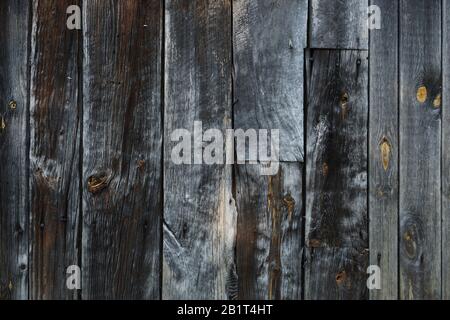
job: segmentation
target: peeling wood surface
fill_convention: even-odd
[[[28,45],[29,41],[28,26],[30,16],[29,3],[23,0],[5,0],[0,2],[0,145],[0,299],[26,299],[28,295],[28,241],[29,219],[28,186],[28,114]]]
[[[157,299],[160,295],[160,253],[162,206],[162,148],[161,79],[162,5],[158,0],[114,1],[106,2],[100,0],[83,2],[84,63],[83,70],[83,167],[82,184],[83,206],[82,255],[82,299]]]
[[[449,95],[450,0],[192,0],[75,0],[1,0],[0,13],[0,299],[429,299],[450,298],[450,255],[446,249],[450,241]],[[195,121],[202,121],[203,129],[279,129],[281,138],[280,169],[274,176],[260,176],[259,164],[212,164],[176,165],[171,159],[172,148],[178,143],[170,138],[175,129],[188,129],[192,134]],[[82,290],[66,289],[66,268],[77,263],[82,268]],[[82,30],[67,30],[67,6],[77,4],[82,6]],[[368,4],[381,8],[381,30],[367,30]],[[368,265],[381,267],[381,290],[367,290]],[[198,150],[206,150],[209,141],[202,141]]]
[[[357,281],[365,276],[365,271],[368,260],[366,251],[368,247],[367,186],[367,165],[368,77],[368,54],[363,51],[338,51],[316,50],[311,55],[307,113],[308,115],[306,170],[306,223],[305,230],[307,254],[310,258],[305,263],[305,298],[310,299],[365,299],[368,295],[365,282]],[[341,260],[345,260],[346,276],[351,283],[351,287],[337,285],[332,274],[338,274],[342,265]],[[349,254],[360,254],[366,258],[353,259]],[[327,275],[322,274],[320,266],[327,266],[328,271]]]
[[[398,180],[399,176],[398,167],[399,146],[398,127],[399,76],[398,69],[398,35],[399,27],[398,18],[399,2],[390,0],[372,0],[370,4],[378,6],[383,14],[382,29],[370,31],[370,85],[369,92],[370,108],[369,131],[369,214],[370,264],[380,266],[382,276],[380,290],[370,290],[371,299],[398,299],[398,208]]]
[[[442,93],[441,72],[441,1],[437,0],[428,1],[422,0],[401,0],[400,5],[401,14],[400,25],[400,135],[400,255],[400,298],[405,299],[441,299],[441,293],[441,132],[441,108],[433,107],[433,100]],[[409,18],[414,15],[414,19]]]

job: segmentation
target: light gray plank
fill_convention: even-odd
[[[401,0],[400,15],[400,136],[400,295],[401,299],[439,299],[441,294],[441,100],[442,86],[441,75],[441,0]]]
[[[234,101],[234,128],[239,129],[280,129],[280,161],[303,161],[304,155],[303,139],[304,61],[304,50],[307,39],[307,25],[308,1],[304,0],[292,1],[285,1],[263,0],[253,1],[238,0],[233,2]]]
[[[311,7],[310,26],[310,48],[336,49],[368,49],[368,28],[367,24],[368,12],[368,0],[310,0]]]
[[[371,4],[378,6],[382,12],[381,29],[373,29],[370,33],[370,84],[369,99],[370,103],[369,136],[369,214],[370,264],[381,267],[381,290],[370,290],[370,297],[375,300],[386,299],[390,300],[398,298],[398,228],[399,218],[398,207],[398,159],[399,155],[398,126],[398,101],[399,97],[398,70],[398,18],[399,0],[372,0]]]
[[[202,121],[204,130],[211,129],[223,130],[232,126],[231,74],[231,2],[227,0],[209,2],[201,0],[188,1],[180,0],[170,0],[166,2],[165,71],[165,126],[164,199],[163,284],[162,289],[163,299],[228,299],[234,294],[235,276],[234,248],[236,229],[236,214],[231,185],[232,179],[232,167],[224,164],[207,165],[197,164],[176,165],[171,159],[171,153],[177,142],[171,142],[171,136],[175,129],[187,129],[193,134],[194,121]]]

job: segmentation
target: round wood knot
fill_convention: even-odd
[[[96,194],[100,192],[105,189],[108,185],[109,180],[107,175],[105,174],[101,174],[97,175],[94,175],[88,178],[88,191],[93,194]]]

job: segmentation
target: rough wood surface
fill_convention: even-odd
[[[160,253],[162,206],[162,163],[161,60],[162,6],[159,0],[108,1],[85,1],[83,7],[84,57],[83,94],[84,98],[83,131],[83,241],[82,253],[83,285],[82,296],[86,299],[157,299],[160,295]]]
[[[290,1],[259,0],[255,1],[237,0],[233,2],[234,101],[234,128],[239,129],[280,129],[280,161],[303,161],[304,154],[303,139],[304,133],[303,129],[304,61],[304,50],[307,39],[307,26],[308,0]]]
[[[0,142],[0,299],[26,299],[28,295],[28,232],[29,228],[28,177],[29,168],[28,163],[28,131],[28,79],[29,19],[30,15],[29,2],[24,0],[2,0],[0,4]]]
[[[370,87],[369,94],[370,108],[369,131],[369,213],[370,265],[375,265],[381,267],[381,290],[370,290],[370,299],[398,299],[398,293],[398,193],[398,160],[399,152],[398,129],[398,101],[399,97],[398,70],[398,13],[399,1],[385,0],[372,0],[370,4],[377,5],[382,11],[382,24],[379,30],[374,29],[370,33]]]
[[[31,57],[31,102],[30,106],[31,140],[30,146],[31,228],[30,299],[68,299],[77,297],[77,290],[71,291],[66,288],[66,269],[72,265],[79,265],[80,245],[79,223],[80,211],[80,164],[79,160],[81,132],[81,101],[79,97],[79,73],[81,32],[69,30],[66,26],[66,10],[69,5],[80,3],[66,0],[35,0],[33,4],[33,27]]]
[[[368,0],[310,0],[311,11],[310,22],[310,48],[336,49],[368,49]]]
[[[441,95],[442,91],[441,74],[441,0],[402,0],[400,10],[400,82],[401,86],[400,95],[400,246],[400,298],[405,299],[439,299],[441,295],[441,178],[440,174],[441,162]]]
[[[231,298],[235,293],[236,280],[235,275],[234,249],[236,222],[235,204],[232,195],[232,166],[221,164],[208,165],[204,164],[176,165],[171,159],[172,149],[177,143],[171,141],[171,136],[175,129],[187,129],[193,134],[194,121],[203,121],[203,130],[212,129],[223,130],[232,126],[231,73],[231,2],[227,0],[211,1],[196,0],[192,1],[170,0],[166,2],[165,73],[165,138],[164,203],[163,280],[162,293],[164,299],[222,299]]]
[[[442,101],[443,106],[442,113],[442,171],[441,175],[442,179],[442,299],[450,300],[450,253],[448,249],[450,246],[450,125],[450,110],[448,106],[450,106],[450,57],[447,52],[450,52],[450,0],[443,0],[443,43],[443,78]]]
[[[238,165],[236,172],[236,191],[238,220],[236,252],[237,260],[237,273],[239,281],[239,299],[252,300],[282,299],[297,300],[301,299],[302,289],[302,249],[303,245],[302,218],[303,210],[302,187],[302,163],[286,163],[281,165],[279,172],[274,176],[260,176],[259,165]]]
[[[310,72],[307,113],[308,117],[307,139],[306,222],[305,230],[307,251],[307,259],[305,267],[305,298],[310,299],[358,299],[367,298],[368,294],[364,279],[368,257],[367,180],[368,63],[366,51],[338,51],[318,50],[313,52]]]

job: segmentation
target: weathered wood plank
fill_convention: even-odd
[[[390,300],[398,298],[398,187],[398,158],[399,154],[398,127],[398,101],[399,97],[398,72],[398,17],[399,1],[385,0],[372,0],[371,4],[379,7],[382,13],[382,24],[379,30],[374,29],[370,33],[370,85],[369,96],[370,106],[369,133],[369,213],[370,265],[378,265],[381,269],[381,290],[370,290],[370,297],[375,300],[386,299]]]
[[[441,295],[441,181],[440,173],[441,161],[441,0],[401,0],[400,15],[400,81],[401,85],[400,96],[400,246],[400,298],[405,299],[439,299]]]
[[[83,178],[83,246],[82,250],[83,284],[82,298],[87,299],[156,299],[160,297],[160,253],[162,206],[162,170],[161,59],[162,8],[160,0],[106,1],[84,1],[83,9],[84,55]]]
[[[77,291],[69,291],[66,287],[66,269],[71,265],[79,265],[80,245],[79,241],[80,191],[80,165],[79,158],[81,134],[81,101],[79,97],[79,63],[81,58],[79,54],[81,34],[78,30],[69,30],[66,26],[66,10],[71,4],[79,5],[78,1],[60,0],[34,0],[33,5],[33,27],[32,42],[30,118],[31,122],[30,163],[31,174],[30,178],[31,228],[30,299],[69,299],[77,297]]]
[[[442,262],[442,299],[450,300],[450,253],[448,249],[450,246],[450,125],[449,127],[450,119],[450,57],[448,53],[450,52],[450,0],[443,0],[443,57],[443,79],[442,102],[443,107],[442,112],[442,171],[441,175],[442,179]]]
[[[280,167],[278,174],[274,176],[260,176],[259,165],[237,165],[236,184],[237,209],[238,215],[236,250],[239,298],[247,300],[287,299],[300,300],[302,293],[302,261],[303,229],[302,172],[303,165],[299,163],[282,163]]]
[[[196,0],[192,1],[170,0],[166,2],[165,85],[165,132],[164,207],[163,284],[162,291],[164,299],[220,299],[231,298],[234,294],[235,278],[234,248],[236,225],[236,213],[231,187],[232,167],[222,164],[207,165],[203,164],[186,164],[178,165],[171,159],[172,151],[177,142],[172,141],[172,135],[176,129],[185,129],[193,133],[194,121],[202,121],[204,130],[211,129],[223,130],[231,127],[232,111],[231,88],[231,4],[229,0],[210,1]]]
[[[367,51],[338,51],[318,50],[313,52],[309,83],[307,141],[306,224],[305,228],[307,252],[307,260],[305,266],[305,298],[310,299],[364,299],[368,297],[365,278],[366,265],[368,261],[367,175],[368,71]]]
[[[264,0],[252,1],[238,0],[233,2],[234,94],[234,128],[239,129],[280,129],[280,161],[303,161],[304,153],[303,139],[304,61],[304,50],[307,39],[307,25],[308,1],[304,0],[292,1],[284,1]]]
[[[337,49],[368,49],[368,27],[367,23],[368,13],[368,0],[311,0],[310,35],[310,48]]]
[[[28,226],[29,222],[28,209],[28,157],[29,153],[28,144],[29,123],[28,118],[28,89],[29,13],[29,2],[24,0],[5,0],[0,2],[0,145],[0,299],[28,299]]]

